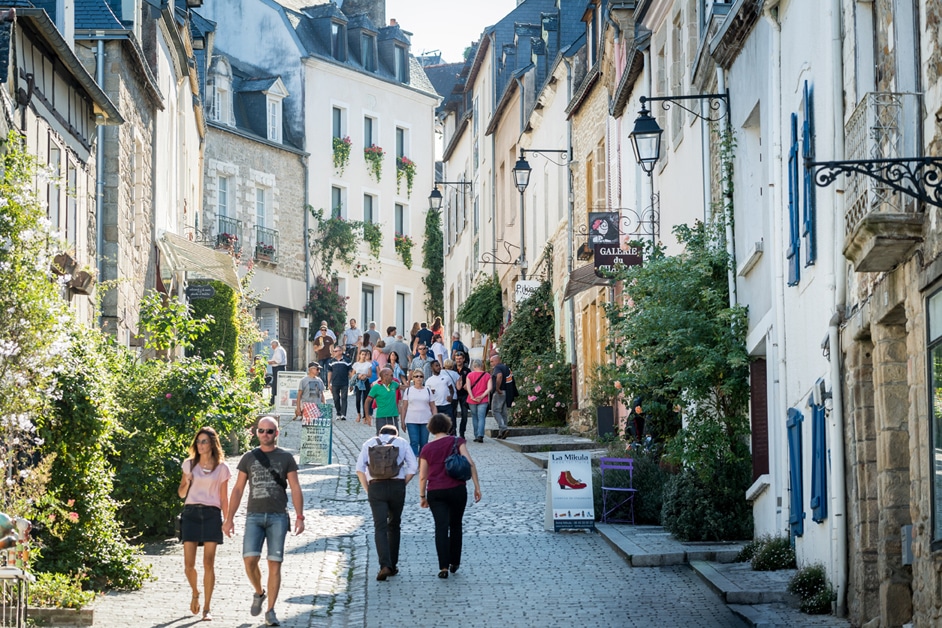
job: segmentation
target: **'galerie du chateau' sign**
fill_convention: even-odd
[[[642,251],[640,247],[634,247],[622,248],[616,245],[605,243],[598,243],[594,245],[594,258],[595,274],[600,277],[603,277],[603,271],[614,271],[617,265],[628,266],[642,265]]]

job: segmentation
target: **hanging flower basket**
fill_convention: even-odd
[[[397,178],[397,194],[400,188],[403,177],[405,177],[407,185],[407,195],[410,199],[413,187],[413,183],[416,170],[416,164],[406,156],[397,157],[397,170],[396,174]]]
[[[377,183],[381,180],[383,158],[385,154],[382,148],[374,144],[364,149],[364,157],[371,174]]]
[[[348,135],[342,138],[338,137],[333,137],[333,164],[338,174],[342,176],[345,169],[349,162],[351,151],[352,141]]]
[[[400,234],[396,233],[394,240],[394,247],[407,269],[412,269],[412,250],[414,243],[412,239],[407,235]]]

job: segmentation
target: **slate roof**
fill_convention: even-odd
[[[75,30],[127,30],[105,0],[78,0],[74,3],[75,21]],[[56,0],[49,0],[54,6]]]
[[[444,97],[436,110],[436,115],[440,114],[446,107],[451,97],[455,90],[459,85],[459,74],[464,66],[464,62],[458,63],[447,63],[436,65],[424,66],[425,73],[433,86],[436,92]],[[458,96],[460,100],[460,92]]]

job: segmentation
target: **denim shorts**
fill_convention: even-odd
[[[289,517],[286,511],[282,513],[247,513],[243,541],[243,557],[252,557],[261,556],[263,542],[267,542],[267,560],[274,562],[283,562],[285,539],[290,528]]]

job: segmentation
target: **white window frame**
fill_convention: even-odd
[[[257,227],[269,228],[269,219],[270,217],[269,208],[268,189],[261,186],[256,186],[255,191],[255,214]]]
[[[274,98],[270,96],[267,99],[267,109],[268,139],[274,142],[281,143],[283,135],[282,132],[282,100],[279,98]]]

